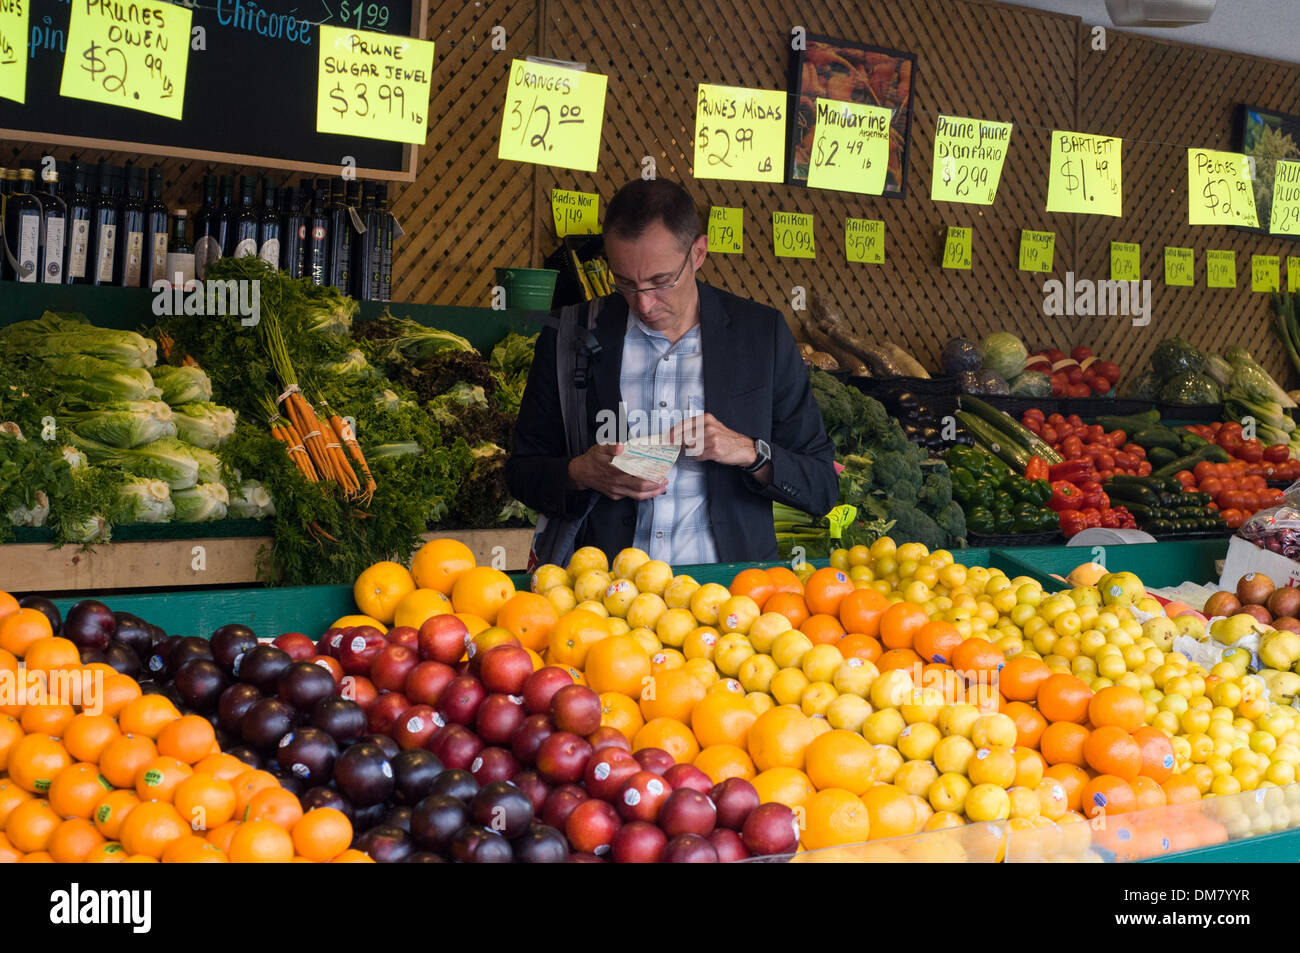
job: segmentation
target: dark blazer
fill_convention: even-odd
[[[834,450],[810,390],[808,371],[780,312],[699,282],[705,409],[730,430],[768,442],[772,449],[773,478],[769,486],[761,486],[739,468],[711,462],[705,464],[709,515],[720,562],[775,560],[778,554],[771,512],[773,499],[820,516],[838,501],[838,485],[833,463]],[[542,330],[515,427],[512,454],[505,468],[510,493],[536,511],[564,516],[578,515],[594,491],[568,491],[568,456],[556,381],[555,330]],[[602,350],[595,362],[587,402],[591,435],[597,435],[596,415],[602,409],[616,414],[621,397],[620,372],[629,307],[621,294],[605,298],[594,330]],[[593,545],[611,554],[633,544],[637,503],[633,500],[613,500],[601,495],[579,534],[576,546]]]

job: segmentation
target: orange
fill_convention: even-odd
[[[49,801],[42,799],[33,799],[16,806],[7,819],[4,833],[13,847],[23,853],[31,853],[45,850],[55,830],[63,820],[50,806]]]
[[[26,734],[12,746],[9,753],[8,768],[9,777],[20,787],[30,792],[44,794],[57,774],[73,762],[65,747],[59,741],[44,734]]]
[[[12,612],[20,608],[19,602],[16,598],[6,591],[0,591],[0,619]]]
[[[355,849],[350,849],[344,851],[329,862],[334,863],[375,863],[375,861],[363,852]]]
[[[1,830],[0,832],[0,864],[4,864],[17,863],[21,861],[24,855],[15,849]]]
[[[807,747],[805,754],[805,770],[812,784],[818,789],[844,789],[856,796],[864,793],[875,780],[875,753],[872,745],[858,732],[836,729],[818,734]]]
[[[913,834],[918,826],[915,806],[907,793],[891,784],[879,784],[870,788],[860,797],[867,810],[870,827],[869,840]]]
[[[767,571],[757,568],[750,568],[741,571],[733,579],[729,587],[729,591],[733,596],[740,595],[746,595],[755,601],[761,611],[767,600],[777,589],[774,581]]]
[[[234,834],[227,852],[232,863],[289,863],[294,855],[294,846],[289,833],[271,821],[255,820],[241,824]]]
[[[52,833],[46,848],[55,863],[80,863],[96,848],[107,841],[89,820],[77,817],[64,820]]]
[[[359,574],[354,584],[353,591],[354,600],[361,613],[370,616],[387,625],[393,623],[398,603],[418,587],[407,568],[391,561],[381,561],[372,565]]]
[[[1036,789],[1043,779],[1046,765],[1039,752],[1030,748],[1017,746],[1010,750],[1016,764],[1016,774],[1013,786]]]
[[[159,801],[148,801],[136,805],[127,815],[122,824],[120,839],[124,849],[130,854],[142,854],[148,857],[159,858],[168,845],[175,839],[192,834],[192,830],[172,804]]]
[[[463,543],[453,538],[440,538],[426,542],[416,553],[411,562],[411,574],[416,587],[432,589],[449,596],[458,578],[477,564],[473,551]]]
[[[798,593],[778,591],[767,600],[764,607],[767,612],[774,612],[786,616],[793,628],[799,628],[811,615],[802,595]]]
[[[514,584],[505,573],[491,567],[477,566],[466,571],[456,580],[451,593],[453,604],[457,612],[467,612],[478,616],[494,625],[499,611],[516,592]]]
[[[880,640],[885,649],[912,649],[917,633],[928,623],[929,618],[924,609],[914,603],[902,601],[890,606],[880,618]]]
[[[197,715],[187,715],[165,725],[157,737],[157,746],[160,754],[169,757],[174,758],[188,765],[193,765],[209,754],[216,739],[213,727],[207,720]]]
[[[574,609],[558,619],[548,634],[548,651],[550,663],[582,669],[592,645],[610,635],[608,620],[588,609]]]
[[[162,863],[225,863],[229,862],[225,852],[198,835],[193,834],[173,840],[164,850],[161,857]]]
[[[475,636],[491,627],[491,624],[486,620],[476,615],[466,612],[455,612],[454,615],[466,624],[471,637]]]
[[[672,718],[682,722],[689,722],[695,706],[705,697],[707,686],[688,669],[681,667],[654,673],[639,694],[640,713],[647,721],[663,717]]]
[[[1171,805],[1200,801],[1201,793],[1194,781],[1185,774],[1171,776],[1161,783],[1167,799],[1167,803]]]
[[[1073,675],[1062,673],[1054,673],[1040,683],[1037,698],[1038,709],[1049,722],[1067,721],[1082,724],[1088,716],[1088,707],[1093,695],[1091,688],[1079,678]]]
[[[751,758],[743,748],[727,744],[718,744],[703,748],[693,762],[694,766],[704,772],[715,785],[727,779],[737,777],[752,781],[757,774]]]
[[[839,605],[846,596],[855,590],[854,582],[844,572],[833,567],[825,567],[814,572],[804,583],[804,598],[810,612],[838,615]]]
[[[181,717],[180,713],[169,699],[159,693],[141,696],[125,706],[118,715],[119,726],[123,732],[140,735],[156,740],[165,726]]]
[[[600,694],[602,708],[601,719],[601,726],[615,728],[630,740],[645,722],[638,704],[634,698],[617,692],[606,692]]]
[[[12,716],[7,715],[0,715],[0,772],[4,772],[7,766],[9,750],[25,733],[19,721]]]
[[[742,749],[746,748],[749,732],[758,715],[742,695],[727,691],[709,693],[695,705],[691,714],[691,727],[700,745],[705,748],[717,745],[731,745]]]
[[[241,825],[238,821],[231,820],[208,831],[204,839],[224,852],[228,853],[234,835]]]
[[[80,654],[76,645],[68,639],[53,636],[39,639],[28,645],[24,662],[29,671],[51,672],[62,669],[74,669],[80,667]]]
[[[1132,737],[1139,745],[1142,763],[1140,774],[1161,784],[1171,777],[1175,763],[1173,748],[1169,738],[1161,729],[1151,726],[1144,726],[1134,731]]]
[[[196,775],[208,775],[219,779],[228,782],[248,770],[248,765],[232,755],[221,753],[215,753],[207,756],[194,765],[194,771]]]
[[[497,615],[496,624],[512,633],[525,648],[540,651],[547,646],[549,633],[559,618],[559,614],[552,602],[543,596],[530,592],[518,592],[507,600],[501,607]]]
[[[105,676],[102,689],[102,714],[112,717],[117,717],[125,706],[130,702],[142,696],[142,691],[138,683],[128,676],[118,673]]]
[[[172,801],[180,814],[194,830],[211,830],[232,819],[235,813],[236,797],[234,789],[228,781],[211,775],[196,772],[180,782],[174,790]]]
[[[1099,774],[1086,784],[1081,793],[1082,812],[1089,818],[1105,815],[1128,813],[1136,807],[1136,798],[1132,788],[1124,779],[1108,774]]]
[[[1094,727],[1114,726],[1131,733],[1144,725],[1146,704],[1138,690],[1117,684],[1100,689],[1091,699],[1088,708],[1088,718]]]
[[[125,819],[140,802],[133,790],[113,790],[104,795],[96,805],[92,818],[98,831],[111,840],[118,838]]]
[[[641,692],[652,672],[650,657],[642,646],[629,635],[612,635],[598,641],[590,647],[585,661],[584,672],[589,686],[598,693],[617,692],[634,697]]]
[[[99,845],[84,857],[83,863],[122,863],[126,861],[128,855],[119,843],[111,841]]]
[[[841,639],[836,645],[845,659],[857,658],[874,663],[879,659],[882,653],[882,648],[879,642],[873,637],[864,633],[850,632]]]
[[[840,603],[838,612],[840,621],[848,632],[857,633],[874,638],[878,636],[882,617],[890,604],[883,594],[872,588],[853,590],[845,596]]]
[[[0,830],[2,832],[10,812],[20,804],[34,798],[33,794],[21,788],[8,778],[0,778]]]
[[[797,594],[802,596],[804,592],[804,584],[794,572],[786,566],[774,566],[763,570],[772,582],[774,589],[774,594],[779,593]],[[767,611],[777,611],[769,609]]]
[[[1137,777],[1142,766],[1141,749],[1129,733],[1115,726],[1106,726],[1093,729],[1084,744],[1084,754],[1087,765],[1100,774],[1117,776],[1129,781]]]
[[[108,791],[112,790],[112,786],[99,772],[95,765],[80,763],[66,767],[53,779],[48,792],[48,799],[52,808],[63,818],[90,819],[98,803]]]
[[[1051,669],[1039,659],[1026,656],[1019,656],[1006,662],[999,675],[998,682],[999,691],[1010,701],[1023,702],[1036,702],[1039,687],[1042,682],[1052,675]]]
[[[44,734],[57,738],[61,737],[64,729],[76,715],[76,710],[70,705],[46,704],[27,704],[21,714],[20,723],[25,732]]]
[[[1060,763],[1049,766],[1044,773],[1044,777],[1053,779],[1059,782],[1066,789],[1069,810],[1078,811],[1081,805],[1081,798],[1083,789],[1090,779],[1088,772],[1078,765],[1066,763]]]
[[[860,843],[868,839],[870,834],[870,820],[867,807],[861,799],[851,791],[839,788],[827,788],[812,795],[803,805],[802,824],[800,839],[805,849],[814,850],[830,847]]]
[[[837,644],[846,632],[837,618],[831,615],[819,613],[811,615],[798,629],[812,641],[814,645],[819,644]]]
[[[100,757],[100,771],[114,787],[123,788],[133,787],[136,775],[141,766],[158,756],[156,746],[150,738],[134,734],[124,734],[111,741],[103,750]]]
[[[1040,740],[1048,724],[1039,712],[1026,703],[1019,701],[1008,702],[1002,709],[1002,712],[1012,718],[1016,725],[1017,731],[1016,745],[1039,749]]]
[[[230,782],[236,794],[236,817],[242,817],[252,798],[261,790],[273,787],[279,787],[279,783],[273,775],[266,771],[250,769],[235,778]]]
[[[122,735],[113,717],[103,714],[95,715],[83,713],[77,715],[65,726],[61,740],[72,757],[82,762],[98,762],[102,753],[112,741]],[[0,752],[0,770],[4,765],[3,754]],[[3,720],[0,718],[0,735],[3,734]],[[4,744],[0,740],[0,748]]]
[[[921,658],[912,648],[898,648],[886,651],[878,658],[875,664],[880,672],[896,669],[910,669],[924,662]]]
[[[955,626],[948,622],[936,619],[925,623],[916,631],[912,646],[925,662],[951,664],[955,649],[962,642],[962,636]],[[875,590],[859,590],[863,592]]]
[[[969,683],[982,678],[988,685],[997,684],[998,674],[1005,663],[1005,657],[999,649],[986,639],[977,636],[973,636],[964,640],[953,649],[952,667],[964,676]]]
[[[801,770],[786,766],[778,766],[758,773],[751,781],[763,803],[774,801],[782,803],[797,811],[816,792],[810,781]]]
[[[1165,792],[1159,783],[1147,777],[1139,776],[1130,782],[1135,798],[1135,810],[1141,811],[1165,806],[1169,803]]]
[[[671,718],[657,718],[647,721],[632,739],[633,752],[648,747],[659,748],[669,753],[677,763],[691,763],[700,752],[700,746],[688,727],[681,722]]]
[[[53,636],[52,628],[46,616],[37,610],[28,608],[19,608],[0,616],[0,649],[6,650],[19,658],[23,658],[29,646],[39,639]]]
[[[178,759],[161,755],[146,762],[137,769],[134,785],[137,794],[142,801],[158,801],[171,802],[176,788],[184,779],[192,775],[192,769],[186,764]]]
[[[240,820],[244,823],[261,820],[270,821],[287,830],[291,829],[304,815],[298,797],[281,787],[269,787],[254,794]]]
[[[1041,735],[1039,746],[1043,756],[1049,765],[1063,763],[1073,764],[1083,767],[1086,763],[1084,756],[1084,745],[1089,735],[1088,729],[1072,722],[1062,721],[1049,724]]]
[[[336,809],[327,807],[314,809],[306,813],[291,831],[292,842],[297,853],[308,860],[325,863],[349,848],[353,835],[353,828],[346,815]]]
[[[786,706],[776,706],[762,713],[751,726],[748,739],[748,750],[757,770],[763,772],[774,767],[790,767],[802,770],[805,764],[805,751],[816,735],[816,731],[809,718],[798,709]]]

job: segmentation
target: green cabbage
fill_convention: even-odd
[[[1028,356],[1027,348],[1017,336],[1008,332],[995,332],[986,338],[982,346],[983,356],[983,369],[992,373],[1006,381],[1010,380],[1023,372]]]
[[[213,455],[183,443],[175,438],[164,438],[134,449],[122,450],[74,434],[71,439],[76,448],[84,453],[88,461],[95,465],[113,466],[135,476],[161,480],[173,490],[191,488],[199,481],[200,463],[195,454],[205,454],[215,460]]]
[[[119,492],[129,507],[128,522],[139,522],[156,523],[167,522],[172,516],[175,510],[169,487],[161,480],[137,477],[131,479],[121,487]]]
[[[172,500],[175,505],[174,521],[187,523],[208,522],[224,519],[228,511],[229,495],[223,484],[210,482],[203,482],[193,487],[177,491],[172,494]]]
[[[40,318],[16,323],[0,332],[0,340],[8,353],[24,352],[42,359],[62,355],[87,355],[130,368],[149,368],[157,363],[157,343],[131,331],[95,327],[79,315],[63,315],[47,311]]]
[[[212,450],[226,442],[234,432],[236,421],[235,410],[206,401],[196,401],[177,406],[175,417],[175,435],[190,445],[208,450]]]
[[[78,354],[65,354],[46,359],[45,366],[51,377],[50,383],[70,396],[81,400],[93,406],[158,398],[161,392],[155,383],[150,371],[142,368],[131,368],[95,357]]]
[[[1218,386],[1213,380],[1200,374],[1184,372],[1176,374],[1161,387],[1159,398],[1164,403],[1186,406],[1219,404],[1222,400],[1222,395]]]
[[[163,400],[173,406],[198,401],[210,401],[212,397],[212,386],[207,374],[200,368],[192,365],[177,367],[165,365],[151,369],[153,381],[160,389]]]
[[[164,437],[177,436],[177,428],[171,408],[163,401],[145,400],[108,405],[101,409],[65,413],[64,420],[77,434],[116,448],[128,449],[143,445]]]

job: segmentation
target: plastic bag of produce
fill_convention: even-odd
[[[80,435],[110,446],[122,449],[134,448],[165,437],[177,436],[177,428],[172,410],[166,403],[156,400],[143,400],[110,405],[98,410],[77,411],[64,414],[64,422]]]
[[[177,367],[166,365],[152,368],[149,372],[164,401],[173,406],[199,401],[210,401],[212,397],[212,386],[207,374],[200,368],[192,365]]]
[[[175,414],[175,435],[185,442],[203,449],[212,450],[226,442],[234,432],[236,421],[235,410],[207,401],[196,401],[177,406]]]
[[[120,494],[130,507],[130,514],[125,521],[132,522],[158,523],[166,522],[171,518],[175,510],[169,487],[161,480],[145,478],[134,478],[121,487]]]
[[[1222,403],[1222,393],[1212,379],[1197,373],[1181,372],[1170,377],[1161,388],[1159,395],[1160,400],[1166,403],[1183,406],[1210,405]]]
[[[275,515],[275,508],[270,493],[259,480],[245,480],[240,483],[239,494],[230,500],[228,508],[228,515],[233,518],[261,519]]]
[[[172,494],[172,500],[175,505],[174,521],[178,522],[191,523],[215,521],[225,518],[228,509],[229,495],[225,487],[218,483],[201,483],[193,487],[177,491]]]
[[[127,367],[95,357],[78,354],[65,354],[46,360],[45,365],[51,376],[51,383],[60,390],[93,406],[159,398],[162,392],[156,385],[149,369]]]
[[[24,353],[44,358],[59,355],[87,355],[130,368],[148,368],[157,364],[157,344],[133,331],[96,327],[79,315],[64,315],[47,311],[40,318],[11,325],[0,333],[0,340],[9,354]]]
[[[1237,535],[1259,547],[1294,560],[1300,560],[1300,480],[1287,489],[1279,505],[1258,511],[1249,517],[1238,529]]]

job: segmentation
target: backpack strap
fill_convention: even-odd
[[[587,417],[587,395],[591,374],[591,364],[601,350],[593,334],[600,303],[598,299],[586,303],[585,322],[581,304],[567,306],[562,309],[557,328],[556,363],[558,393],[568,452],[574,456],[584,453],[589,445],[589,423]]]

